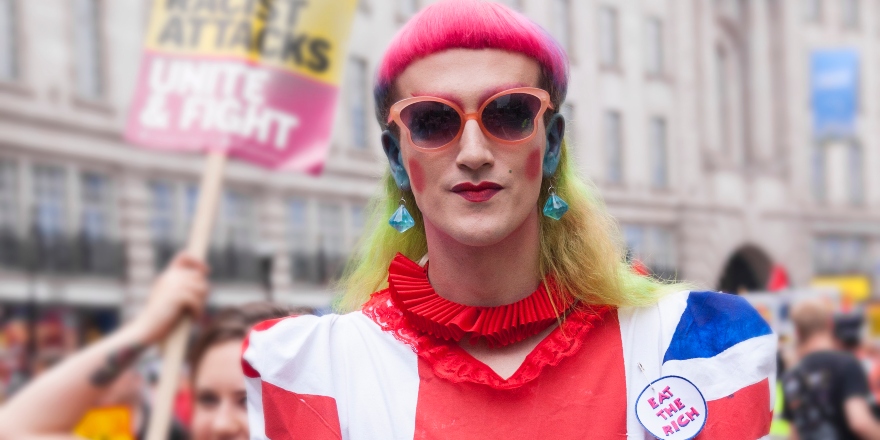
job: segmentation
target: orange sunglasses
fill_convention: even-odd
[[[516,144],[532,140],[537,132],[537,121],[548,108],[552,109],[549,93],[542,89],[530,87],[519,87],[500,92],[490,97],[473,113],[465,113],[455,103],[439,97],[421,96],[401,100],[391,106],[388,124],[393,122],[403,129],[411,144],[419,150],[435,151],[445,148],[454,143],[461,137],[465,124],[469,120],[476,120],[483,133],[488,137],[503,144]]]

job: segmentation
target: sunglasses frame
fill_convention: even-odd
[[[548,109],[553,109],[548,92],[540,88],[528,87],[519,87],[502,91],[493,95],[484,101],[476,112],[466,113],[455,103],[443,98],[430,96],[420,96],[401,100],[391,105],[388,121],[389,126],[393,122],[404,131],[411,145],[418,150],[428,152],[435,152],[445,149],[459,140],[468,120],[476,120],[483,134],[494,141],[504,144],[511,145],[527,142],[533,139],[538,131],[537,119],[542,117]],[[520,140],[505,140],[497,137],[490,133],[483,124],[481,115],[487,106],[497,98],[514,93],[530,94],[538,98],[541,103],[541,107],[535,116],[532,133]],[[439,147],[433,148],[419,147],[412,139],[410,130],[401,119],[401,114],[404,109],[413,104],[427,101],[441,103],[450,107],[458,113],[462,121],[457,134],[447,143]]]

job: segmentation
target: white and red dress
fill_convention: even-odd
[[[534,349],[513,375],[505,380],[441,333],[500,328],[493,336],[506,339],[504,322],[514,315],[535,325],[545,319],[548,295],[542,290],[513,305],[486,310],[454,304],[438,296],[431,288],[424,268],[399,255],[389,269],[389,288],[374,294],[361,311],[344,315],[300,316],[265,322],[255,327],[244,344],[243,367],[246,372],[251,439],[544,439],[650,439],[635,415],[634,402],[650,382],[663,376],[682,376],[698,387],[708,404],[706,425],[697,439],[755,439],[767,436],[772,416],[776,339],[765,322],[747,302],[736,296],[707,292],[682,292],[666,297],[653,307],[575,309]],[[433,328],[423,322],[413,325],[419,318],[436,324]]]

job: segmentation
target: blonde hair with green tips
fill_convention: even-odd
[[[567,142],[563,140],[560,150],[560,160],[553,179],[557,194],[569,204],[569,211],[558,221],[540,215],[540,255],[536,272],[551,277],[559,288],[578,299],[580,305],[640,306],[653,304],[664,294],[684,289],[684,285],[667,283],[632,272],[625,258],[625,248],[617,223],[608,213],[595,187],[580,175],[570,157]],[[395,36],[378,67],[374,91],[377,119],[382,127],[387,127],[389,109],[395,99],[393,88],[395,79],[412,61],[447,49],[460,48],[475,50],[497,49],[524,54],[539,63],[542,72],[538,87],[548,91],[555,109],[560,109],[567,90],[568,78],[568,61],[564,49],[546,31],[523,15],[501,4],[484,0],[441,0],[428,6],[413,17]],[[382,188],[369,204],[364,232],[339,284],[342,293],[334,305],[341,312],[359,310],[373,293],[387,287],[388,267],[396,254],[400,253],[413,260],[418,260],[428,252],[422,215],[411,193],[398,188],[388,168],[381,182]],[[403,234],[387,224],[402,197],[416,224]],[[542,180],[542,191],[535,207],[540,212],[548,196],[549,178]],[[545,123],[549,120],[552,112],[546,112]]]
[[[557,286],[577,299],[579,305],[644,306],[653,304],[666,294],[686,289],[685,285],[665,282],[635,273],[626,261],[625,248],[617,222],[607,211],[595,187],[580,175],[570,157],[566,141],[562,142],[560,159],[553,183],[558,195],[568,203],[570,210],[558,221],[540,215],[540,255],[537,271],[553,278]],[[387,288],[388,266],[398,252],[416,262],[428,252],[422,215],[410,192],[400,190],[387,169],[382,180],[382,190],[370,202],[364,233],[339,283],[342,293],[335,303],[335,308],[340,312],[359,310],[372,293]],[[388,220],[399,205],[402,197],[415,222],[415,226],[403,234],[388,225]],[[547,198],[550,179],[542,179],[542,192],[534,209],[541,210]]]

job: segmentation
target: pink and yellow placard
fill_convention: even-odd
[[[346,46],[357,0],[154,0],[140,73],[125,134],[130,142],[150,148],[180,151],[224,150],[231,156],[269,168],[319,172],[326,158]]]

